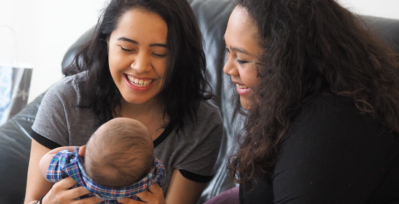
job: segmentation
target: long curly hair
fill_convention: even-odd
[[[121,95],[112,78],[109,70],[107,50],[107,43],[111,34],[116,28],[120,18],[128,10],[137,8],[156,13],[161,16],[166,23],[168,28],[167,39],[167,47],[169,51],[165,83],[163,89],[160,94],[161,101],[164,108],[164,119],[166,115],[170,118],[169,123],[176,124],[179,130],[185,125],[185,121],[190,121],[194,123],[196,110],[199,106],[201,100],[207,100],[211,98],[211,88],[205,79],[205,75],[206,61],[202,43],[202,37],[197,20],[192,9],[186,0],[111,0],[103,12],[89,41],[79,48],[73,62],[67,69],[72,73],[88,70],[87,90],[85,97],[88,101],[87,104],[79,105],[81,107],[92,108],[98,117],[100,122],[103,123],[113,118],[116,108],[120,105]]]
[[[261,82],[259,86],[255,88],[250,110],[248,111],[243,133],[239,136],[240,146],[239,151],[231,157],[229,165],[230,175],[237,183],[245,183],[251,180],[257,174],[271,174],[277,158],[279,147],[295,116],[304,105],[313,98],[322,94],[334,95],[350,99],[362,113],[368,114],[384,123],[394,132],[399,132],[399,56],[370,32],[363,21],[333,0],[236,0],[237,6],[246,9],[253,22],[258,28],[259,43],[264,49],[262,57],[262,65],[258,66],[258,76]]]

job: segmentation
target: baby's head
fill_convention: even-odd
[[[92,180],[97,183],[105,186],[118,187],[130,185],[138,181],[147,175],[151,170],[154,161],[153,144],[149,130],[140,122],[136,120],[128,118],[115,118],[100,126],[90,138],[86,146],[84,156],[84,161],[85,171]]]

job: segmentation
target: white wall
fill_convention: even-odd
[[[399,0],[338,0],[342,5],[350,10],[355,13],[374,16],[378,16],[382,17],[387,18],[399,19],[399,11],[398,13],[399,5]]]
[[[0,0],[0,58],[12,61],[15,61],[15,42],[12,33],[3,26],[8,26],[14,31],[16,39],[16,51],[19,62],[31,64],[34,68],[29,99],[31,101],[62,77],[60,68],[63,55],[74,41],[89,28],[95,24],[102,8],[106,4],[107,0],[69,0],[65,1],[53,0]],[[337,0],[343,5],[356,13],[370,15],[399,19],[399,0]]]
[[[61,62],[64,54],[72,43],[82,34],[96,23],[102,9],[107,1],[105,0],[69,0],[65,1],[53,0],[0,0],[0,59],[14,62],[16,59],[20,62],[29,64],[33,66],[33,75],[31,83],[30,94],[28,101],[32,101],[35,97],[43,92],[62,77],[61,70]],[[14,37],[12,33],[9,28],[16,34]],[[14,56],[17,52],[17,57]]]

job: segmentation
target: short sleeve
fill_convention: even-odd
[[[34,123],[31,129],[38,134],[62,146],[68,145],[68,127],[65,112],[68,100],[66,95],[64,94],[70,92],[66,89],[68,89],[67,79],[64,79],[52,86],[46,93],[39,107],[37,115]]]
[[[52,158],[52,159],[49,166],[48,171],[47,169],[46,179],[51,182],[57,182],[68,176],[64,170],[66,165],[69,160],[72,155],[73,157],[73,153],[67,150],[63,150],[59,152]]]
[[[86,80],[87,76],[86,71],[75,75],[66,77],[51,87],[45,95],[40,106],[34,123],[32,129],[35,133],[41,137],[49,140],[61,146],[80,146],[86,144],[90,137],[100,124],[99,120],[92,109],[89,106],[85,96],[86,86]],[[40,143],[45,146],[47,144]]]
[[[213,169],[218,155],[223,134],[223,125],[221,116],[219,111],[213,104],[206,102],[201,104],[201,106],[197,113],[197,119],[194,125],[189,124],[187,128],[191,128],[191,134],[188,135],[184,135],[187,145],[181,148],[181,152],[177,152],[176,154],[182,154],[175,168],[179,169],[183,176],[191,180],[199,182],[207,182],[213,177]]]

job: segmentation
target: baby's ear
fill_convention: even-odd
[[[86,145],[84,145],[79,148],[79,152],[78,153],[80,157],[81,155],[82,159],[85,155],[85,151]]]

